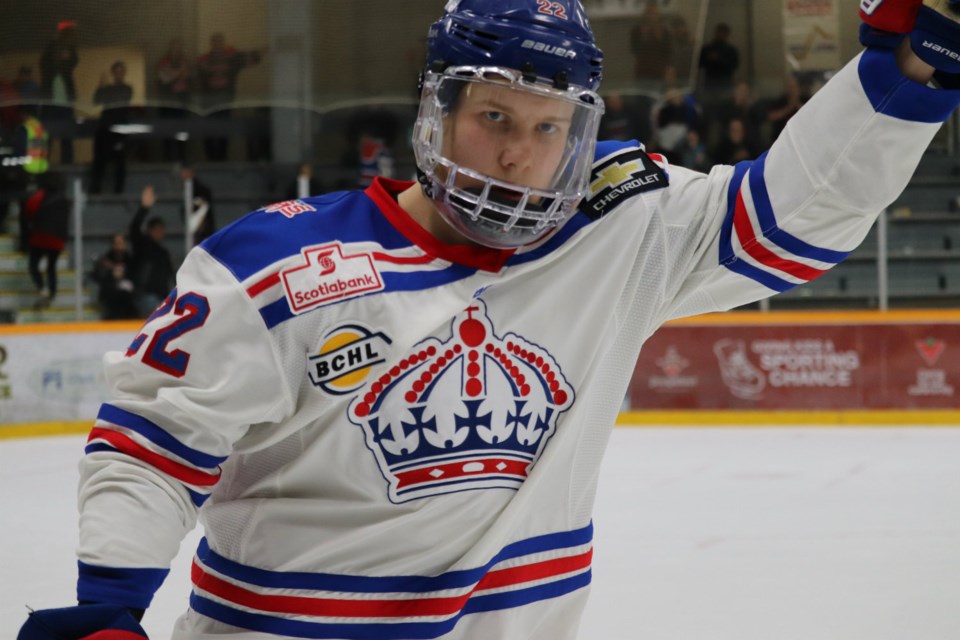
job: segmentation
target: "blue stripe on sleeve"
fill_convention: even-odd
[[[105,443],[93,443],[85,446],[85,454],[100,452],[121,453],[114,447]],[[196,491],[185,485],[183,485],[189,494],[193,504],[199,508],[209,499],[210,494],[201,493]]]
[[[732,260],[736,259],[732,246],[733,223],[735,211],[736,198],[744,178],[753,163],[749,161],[744,161],[734,165],[734,172],[728,187],[727,198],[728,208],[721,228],[719,246],[719,263],[726,264]]]
[[[849,256],[849,252],[841,252],[815,246],[807,243],[779,228],[766,186],[764,177],[767,152],[765,152],[753,163],[749,176],[749,184],[757,217],[764,237],[770,240],[778,246],[797,256],[823,262],[836,264],[841,262]]]
[[[784,292],[797,286],[797,283],[790,282],[773,275],[768,272],[754,266],[741,259],[734,257],[733,259],[723,264],[727,269],[756,281],[765,286],[778,292]]]
[[[755,162],[743,161],[734,166],[734,173],[728,186],[727,200],[728,208],[721,228],[719,244],[719,262],[729,270],[749,278],[775,291],[781,292],[789,290],[797,285],[769,273],[746,262],[735,255],[732,242],[733,226],[737,197],[743,181],[748,170],[755,166]]]
[[[97,418],[104,421],[133,430],[157,445],[198,467],[205,468],[214,468],[226,460],[227,456],[221,457],[213,456],[188,447],[177,440],[162,428],[145,418],[109,404],[105,403],[100,408]]]

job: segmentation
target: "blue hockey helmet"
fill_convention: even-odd
[[[583,8],[578,0],[448,0],[443,17],[431,26],[428,36],[428,68],[434,70],[439,66],[486,65],[516,69],[559,84],[567,83],[596,91],[601,81],[603,55],[597,45]]]
[[[412,140],[421,184],[444,220],[472,241],[495,248],[513,248],[534,242],[570,218],[586,191],[603,103],[596,91],[602,76],[602,57],[579,0],[448,0],[444,15],[429,28],[427,66],[423,77],[420,109]],[[505,167],[523,156],[529,171],[510,172]]]

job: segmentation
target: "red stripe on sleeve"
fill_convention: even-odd
[[[124,434],[103,428],[93,428],[87,441],[103,440],[109,443],[120,452],[148,463],[168,475],[186,484],[202,487],[213,486],[219,481],[219,471],[215,474],[201,471],[181,464],[164,457],[142,446]]]
[[[762,264],[789,274],[806,281],[810,281],[824,274],[826,270],[820,270],[798,262],[782,258],[765,247],[760,243],[755,234],[742,195],[742,190],[737,195],[734,217],[734,226],[741,245],[748,254]]]

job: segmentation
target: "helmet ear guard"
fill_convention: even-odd
[[[562,0],[549,4],[550,10],[535,0],[449,0],[446,14],[429,29],[427,69],[420,75],[421,103],[413,138],[419,184],[445,220],[472,241],[495,248],[514,248],[536,241],[574,215],[577,204],[585,194],[603,102],[596,93],[602,74],[602,54],[596,45],[584,12],[577,0]],[[544,183],[518,184],[502,180],[471,167],[470,158],[444,156],[444,119],[456,110],[461,90],[474,83],[529,96],[532,104],[560,104],[573,113],[562,152],[555,159],[554,175]]]

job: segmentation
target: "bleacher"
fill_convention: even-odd
[[[166,228],[165,243],[175,263],[179,265],[185,254],[182,184],[171,164],[129,164],[124,194],[85,194],[83,199],[80,309],[78,318],[76,285],[77,281],[76,259],[77,243],[73,237],[58,262],[58,293],[50,306],[39,306],[36,289],[27,271],[27,256],[17,251],[17,216],[8,216],[5,229],[0,230],[0,322],[26,323],[98,319],[96,286],[90,277],[95,259],[109,248],[112,236],[118,232],[127,232],[131,220],[138,208],[141,190],[147,185],[153,185],[157,193],[157,201],[150,213],[164,219]],[[252,211],[285,198],[296,176],[297,167],[292,165],[248,163],[212,163],[193,165],[197,177],[210,187],[213,193],[216,225],[221,228]],[[321,183],[329,188],[350,181],[351,171],[338,167],[328,167],[317,173]],[[85,188],[88,173],[85,167],[68,167],[65,172],[71,180],[79,176]],[[408,167],[402,167],[402,171],[413,171]]]

